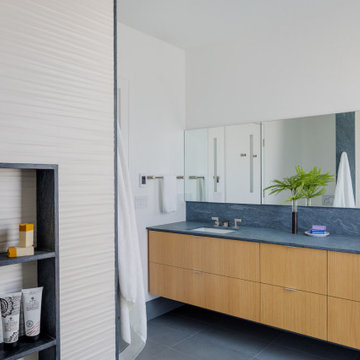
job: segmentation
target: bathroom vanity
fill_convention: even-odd
[[[287,330],[355,348],[360,349],[360,238],[356,237],[335,235],[325,239],[317,239],[273,229],[246,227],[225,234],[201,233],[192,230],[205,224],[188,221],[148,228],[149,256],[149,290],[152,294]]]

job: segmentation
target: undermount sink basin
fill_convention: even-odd
[[[234,232],[234,230],[223,229],[213,228],[204,227],[200,227],[200,228],[193,229],[192,231],[206,232],[209,233],[224,234]]]

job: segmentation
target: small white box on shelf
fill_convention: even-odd
[[[34,225],[32,224],[20,224],[19,227],[19,246],[22,247],[33,247],[34,245]]]

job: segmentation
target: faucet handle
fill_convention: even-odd
[[[239,225],[238,224],[242,222],[242,219],[241,218],[237,218],[235,219],[234,220],[234,228],[237,228],[235,229],[239,228]]]
[[[215,220],[215,226],[219,226],[220,224],[219,217],[213,217],[211,218],[214,222]]]

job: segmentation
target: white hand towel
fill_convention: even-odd
[[[200,176],[197,180],[197,191],[198,195],[197,197],[197,201],[206,201],[205,196],[205,178]]]
[[[167,213],[175,212],[177,208],[177,187],[176,176],[168,175],[163,177],[161,190],[162,208],[162,212]]]
[[[334,202],[333,207],[348,207],[352,208],[355,207],[354,195],[353,190],[349,163],[347,153],[343,152],[341,155],[338,172],[336,188],[335,191]]]

